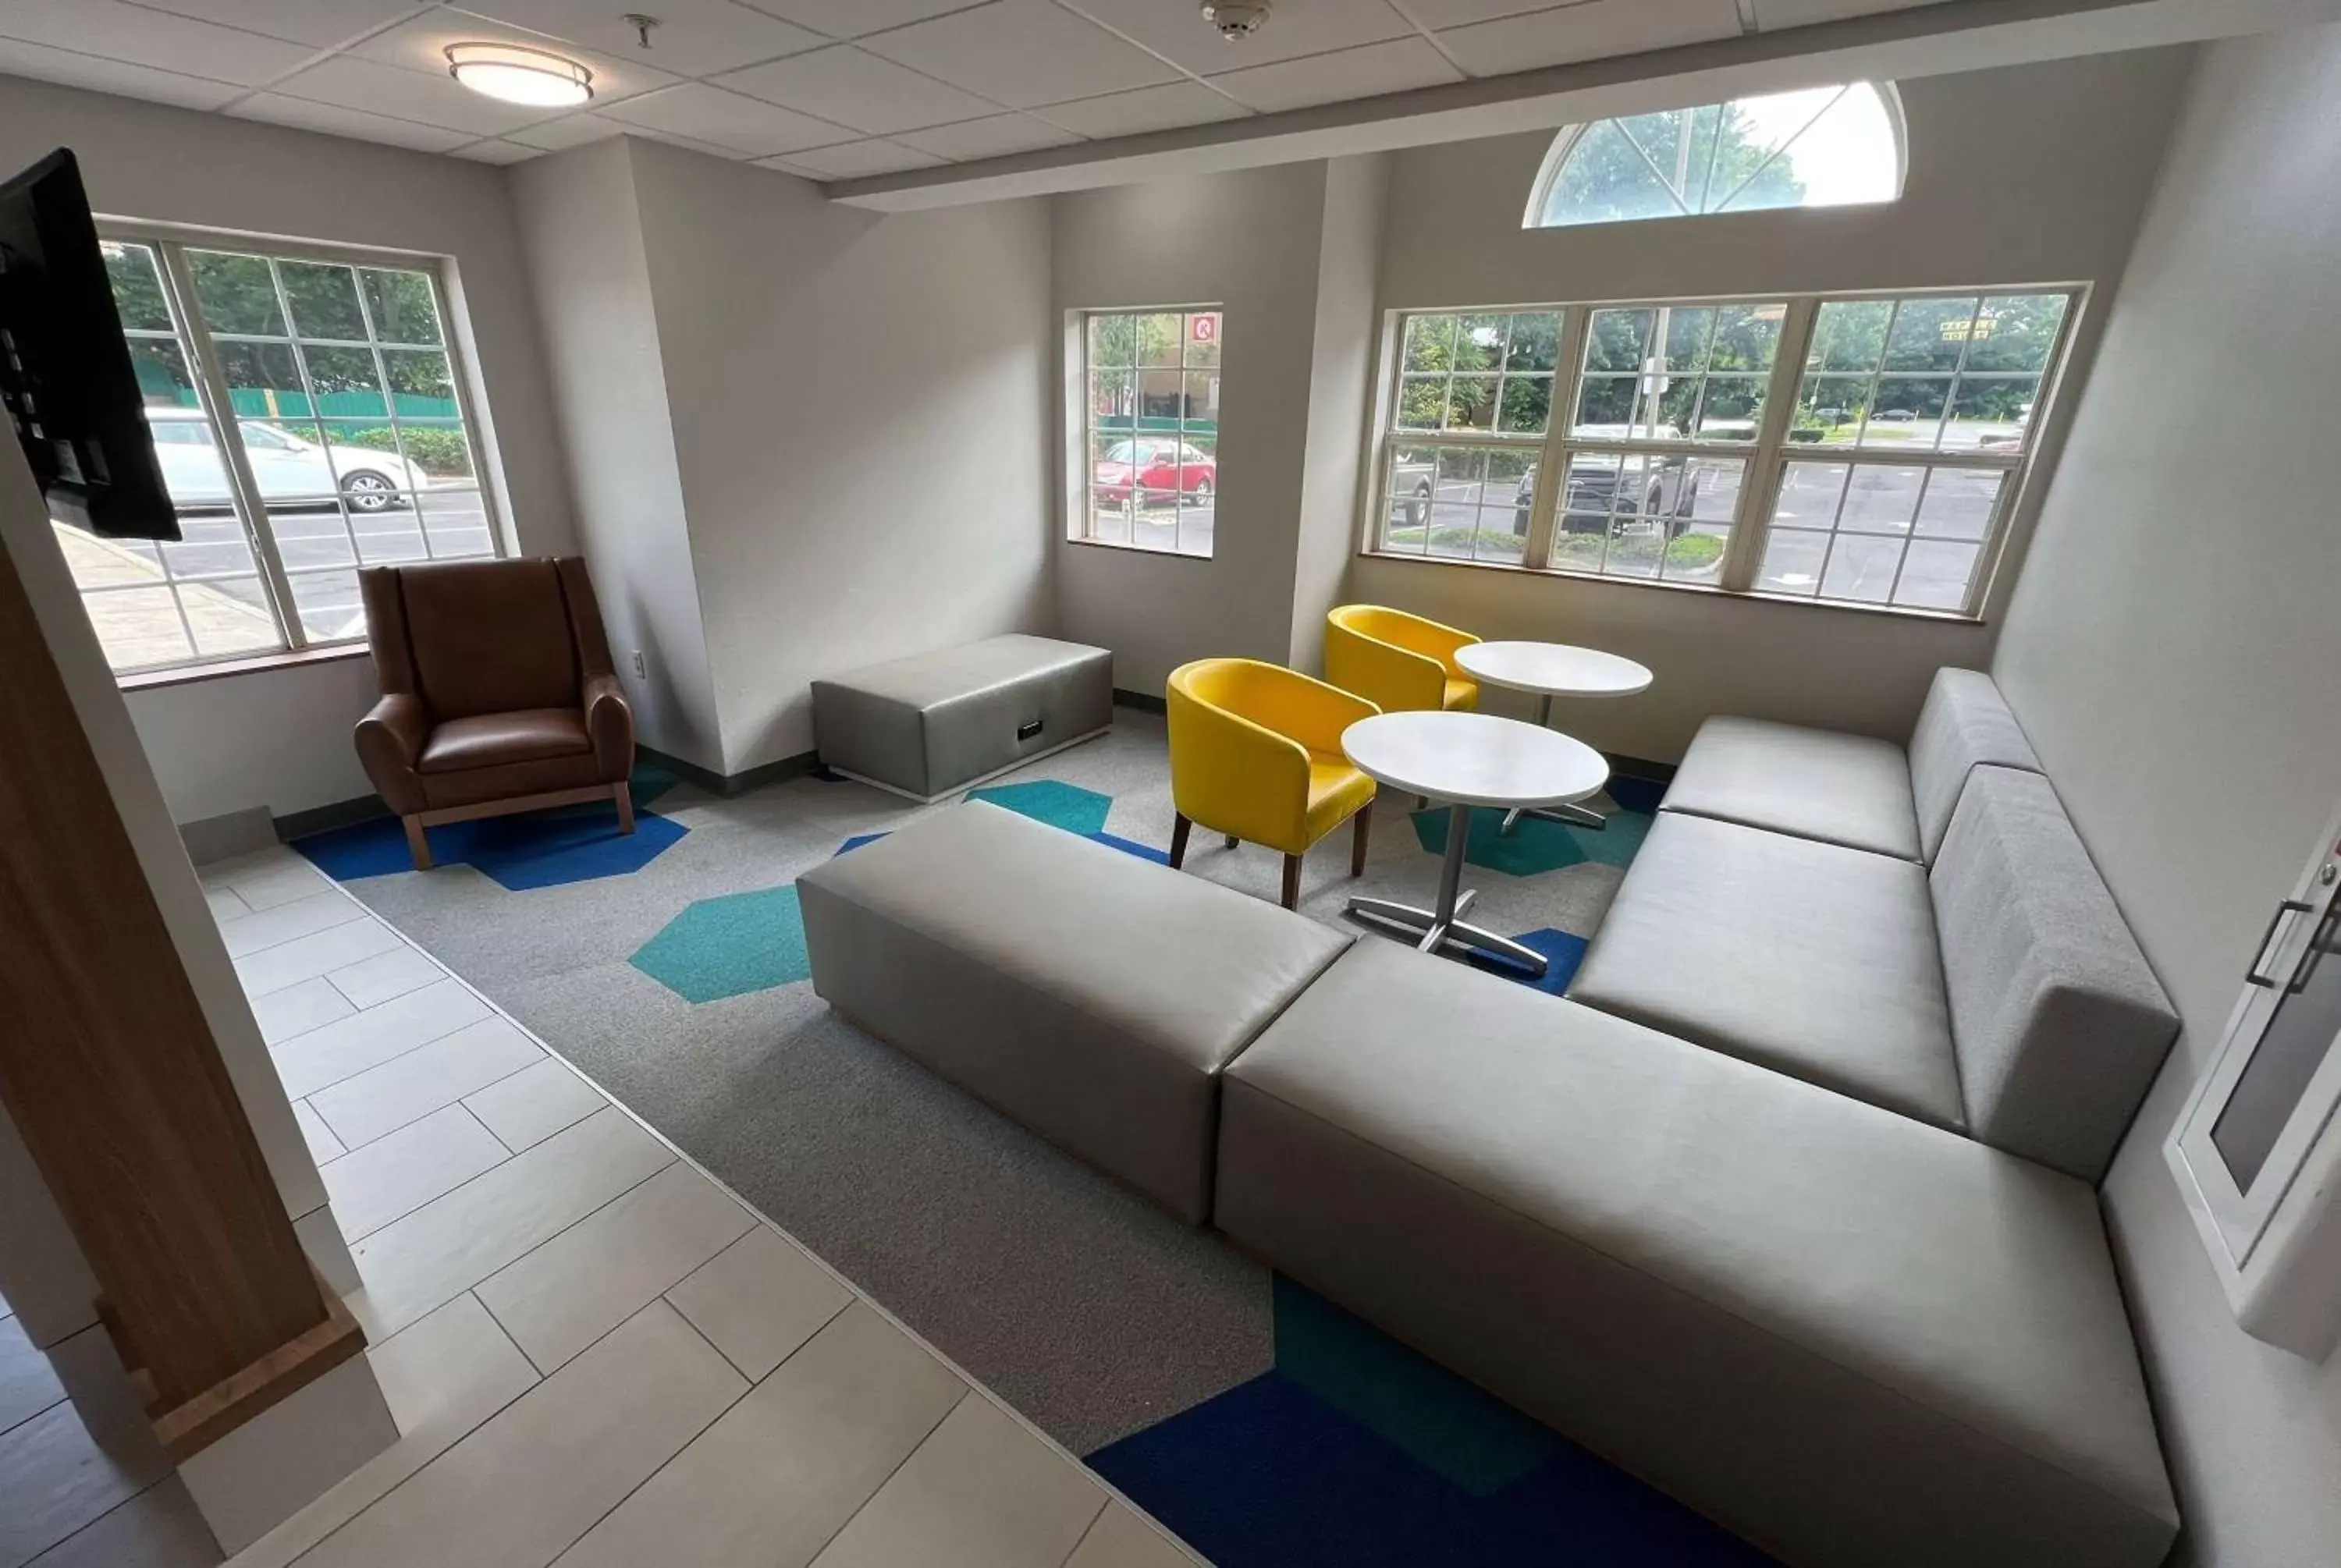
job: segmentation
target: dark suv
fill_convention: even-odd
[[[1556,511],[1560,531],[1574,533],[1605,532],[1628,457],[1613,452],[1580,452],[1571,459],[1565,492]],[[1670,540],[1686,533],[1695,518],[1699,478],[1682,455],[1659,455],[1637,461],[1636,471],[1627,481],[1645,484],[1643,495],[1627,498],[1644,516],[1666,521],[1666,536]],[[1515,532],[1524,536],[1529,531],[1539,468],[1532,464],[1522,476],[1515,494]],[[1582,432],[1598,436],[1610,432],[1597,426]]]

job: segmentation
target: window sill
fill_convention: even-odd
[[[1365,549],[1356,552],[1360,559],[1442,568],[1459,568],[1528,578],[1694,595],[1738,602],[1751,602],[1952,625],[1981,626],[1986,619],[1979,614],[1782,594],[1755,590],[1735,591],[1711,585],[1518,566],[1502,563]]]
[[[185,685],[293,668],[331,663],[370,656],[370,646],[364,641],[304,650],[125,673],[117,678],[118,688],[126,692]]]
[[[1067,535],[1065,542],[1080,546],[1156,558],[1207,562],[1212,560],[1213,556],[1110,541]]]

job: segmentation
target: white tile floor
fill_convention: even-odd
[[[351,1300],[402,1440],[233,1562],[236,1568],[548,1568],[652,1563],[805,1567],[1172,1568],[1197,1561],[1079,1465],[419,950],[288,850],[206,868],[204,883],[365,1285]],[[85,1478],[70,1505],[23,1528],[0,1527],[0,1568],[100,1562],[121,1568],[178,1568],[190,1562],[185,1499],[174,1480],[120,1470]],[[0,1324],[0,1514],[57,1445],[42,1424],[74,1415]]]

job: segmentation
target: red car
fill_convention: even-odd
[[[1216,460],[1190,443],[1172,441],[1123,441],[1110,447],[1093,467],[1093,492],[1098,500],[1118,505],[1129,500],[1133,488],[1141,492],[1141,504],[1180,491],[1191,501],[1208,502],[1216,487]]]

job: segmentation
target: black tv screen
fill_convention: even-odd
[[[0,185],[0,394],[53,518],[105,536],[176,541],[182,537],[143,410],[144,402],[75,159],[62,148]]]

